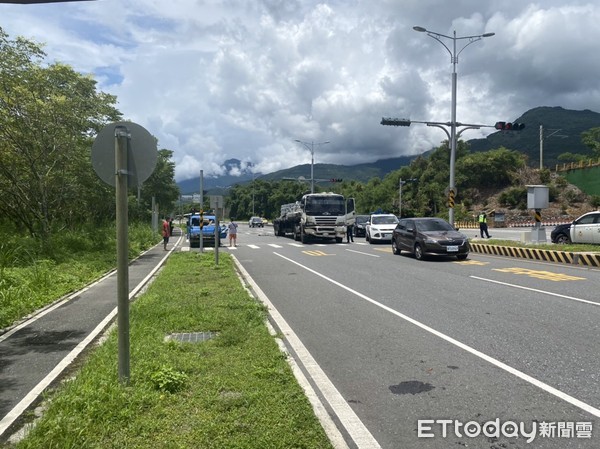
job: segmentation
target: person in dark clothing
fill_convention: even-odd
[[[484,234],[488,237],[486,238],[491,238],[491,237],[488,231],[487,218],[487,216],[485,212],[481,212],[478,217],[481,238],[484,238]]]
[[[348,224],[347,227],[347,233],[346,231],[347,239],[347,243],[354,242],[353,237],[353,233],[354,225],[352,224]]]

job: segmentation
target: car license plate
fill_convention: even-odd
[[[447,248],[447,252],[458,252],[459,247],[455,245],[453,246],[448,246]]]
[[[323,236],[329,236],[329,233],[323,233]]]

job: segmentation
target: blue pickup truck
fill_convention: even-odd
[[[189,241],[190,247],[199,247],[200,243],[200,232],[202,232],[203,240],[203,245],[215,245],[215,229],[216,217],[213,215],[203,215],[203,225],[201,230],[200,225],[200,214],[194,214],[189,217],[187,224],[187,236]],[[227,237],[227,228],[224,224],[220,224],[219,229],[219,240],[221,241]]]

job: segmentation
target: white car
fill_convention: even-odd
[[[594,211],[583,215],[576,219],[570,226],[570,238],[572,243],[600,244],[600,211]]]
[[[398,223],[398,218],[392,214],[371,214],[365,226],[366,234],[366,241],[372,243],[376,241],[391,241],[393,232]]]

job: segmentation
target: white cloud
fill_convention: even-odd
[[[352,164],[426,151],[446,138],[441,130],[416,124],[408,128],[383,127],[379,123],[382,116],[400,116],[422,121],[450,121],[452,63],[448,51],[424,33],[413,31],[415,24],[449,36],[456,30],[458,37],[495,32],[494,36],[472,44],[458,55],[457,120],[463,123],[493,124],[496,120],[513,120],[529,109],[538,106],[562,106],[566,108],[600,110],[600,95],[597,80],[600,62],[595,56],[600,38],[600,6],[591,1],[549,0],[541,3],[513,0],[465,0],[309,1],[299,0],[225,1],[99,0],[91,2],[39,5],[0,5],[0,26],[13,37],[20,35],[45,44],[49,59],[67,63],[83,73],[95,73],[100,89],[118,96],[118,106],[125,116],[145,127],[158,138],[160,147],[173,150],[178,180],[219,171],[224,160],[236,158],[255,165],[252,170],[263,173],[310,162],[310,152],[293,140],[332,142],[315,150],[315,162]],[[465,139],[485,136],[488,131],[466,131]],[[458,40],[459,48],[469,40]]]

